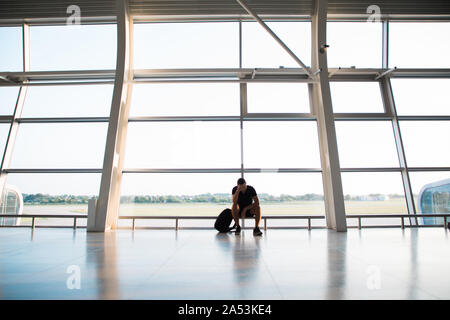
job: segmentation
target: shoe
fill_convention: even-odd
[[[257,227],[255,229],[254,227],[253,234],[255,236],[262,236],[263,234],[261,230]]]
[[[239,226],[237,226],[235,231],[235,235],[240,235],[241,231],[241,227]]]

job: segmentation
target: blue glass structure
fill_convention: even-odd
[[[443,214],[450,213],[450,179],[447,179],[428,184],[423,186],[418,197],[418,203],[419,213],[430,214]],[[443,224],[443,217],[425,217],[421,218],[424,225],[428,225]]]

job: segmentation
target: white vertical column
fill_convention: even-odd
[[[95,211],[95,225],[87,231],[93,231],[103,232],[117,226],[120,192],[125,145],[128,123],[129,105],[131,94],[131,86],[130,82],[133,76],[132,69],[132,20],[128,13],[128,0],[116,0],[117,8],[117,57],[115,83],[109,121],[101,181],[99,196]]]
[[[382,68],[387,69],[389,65],[389,20],[386,20],[382,22]]]
[[[247,83],[239,83],[240,97],[240,151],[241,159],[240,170],[241,178],[244,178],[244,162],[243,129],[243,117],[247,112]],[[239,20],[239,69],[242,69],[242,22],[243,21]]]
[[[312,95],[311,100],[314,112],[317,118],[321,161],[325,203],[327,228],[339,231],[346,231],[347,227],[339,160],[337,145],[335,125],[333,115],[328,73],[327,58],[326,50],[322,50],[326,44],[326,33],[327,9],[328,1],[324,0],[316,0],[314,12],[312,19],[312,70],[321,70],[318,74],[317,79],[312,85]]]
[[[16,139],[19,124],[16,119],[21,117],[27,91],[28,86],[25,85],[20,88],[13,115],[12,115],[10,128],[6,142],[0,169],[0,204],[3,199],[3,193],[6,182],[7,176],[7,172],[3,172],[3,170],[9,168]],[[28,24],[23,24],[22,29],[23,62],[23,71],[26,72],[30,70],[30,32]],[[24,80],[24,84],[28,83]]]
[[[244,141],[243,122],[243,118],[247,113],[247,84],[245,83],[240,83],[240,142],[241,150],[240,148],[241,158],[241,177],[244,178],[244,151],[245,153],[244,146]]]

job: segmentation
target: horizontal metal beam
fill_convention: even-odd
[[[137,117],[130,117],[128,122],[145,122],[178,121],[239,121],[241,116],[139,116]],[[316,117],[311,114],[279,113],[259,113],[255,114],[251,113],[243,116],[243,120],[248,121],[316,121]]]
[[[237,78],[244,78],[246,77],[251,78],[256,69],[258,76],[304,76],[305,80],[308,76],[303,69],[299,68],[178,68],[176,69],[134,69],[134,80],[158,78],[157,79],[174,77],[172,78],[187,77],[201,77],[208,78],[206,77]]]
[[[40,118],[34,117],[27,117],[25,118],[17,118],[16,121],[20,123],[75,123],[98,122],[108,122],[110,118],[106,117],[55,117],[49,118],[51,117],[44,117]]]
[[[144,23],[167,22],[240,22],[238,21],[247,22],[254,22],[254,18],[249,15],[239,14],[219,14],[209,15],[205,14],[185,15],[133,15],[133,23]],[[285,15],[275,14],[260,14],[259,16],[265,20],[263,21],[272,21],[311,22],[311,15],[299,14],[294,13]]]
[[[56,71],[38,71],[16,72],[0,72],[0,77],[4,77],[11,80],[16,82],[18,81],[22,82],[26,80],[31,81],[41,81],[64,80],[70,80],[81,79],[85,80],[100,79],[110,79],[114,80],[115,74],[115,70],[108,69],[106,70],[90,70]]]
[[[123,170],[122,169],[122,173],[240,173],[242,169],[240,168],[208,168],[210,169],[202,168],[157,168],[153,169],[147,168],[127,168]],[[322,172],[321,168],[244,168],[243,171],[247,173],[318,173]]]
[[[14,214],[0,214],[0,219],[3,218],[87,218],[87,214],[72,214],[68,215],[54,214],[24,214],[20,215]]]
[[[173,219],[184,220],[182,219],[189,220],[202,220],[206,219],[208,220],[213,219],[217,219],[217,216],[138,216],[132,215],[130,216],[119,216],[119,219],[126,220],[134,219],[137,220],[141,219],[144,220]],[[264,219],[316,219],[320,220],[325,218],[321,215],[294,215],[292,216],[285,215],[281,216],[263,216]]]
[[[206,82],[220,81],[224,82],[231,81],[243,83],[252,82],[304,82],[309,83],[313,81],[303,69],[299,68],[205,68],[190,68],[182,69],[134,69],[133,83],[146,83],[171,82],[196,81]],[[28,81],[28,85],[49,85],[66,84],[75,85],[112,83],[115,76],[115,70],[76,70],[72,71],[41,71],[19,72],[0,72],[0,77],[7,80],[0,83],[1,86],[22,85],[24,81]],[[374,78],[389,70],[380,68],[329,68],[330,81],[374,81]],[[450,69],[404,69],[398,68],[390,72],[390,78],[430,78],[434,77],[445,78],[450,78]],[[255,69],[257,71],[252,80]],[[66,81],[74,81],[69,83]]]
[[[100,168],[7,168],[2,170],[3,173],[12,173],[10,174],[19,173],[102,173],[102,169]]]
[[[236,79],[238,78],[231,79],[209,78],[198,77],[198,78],[189,77],[185,78],[150,79],[142,80],[134,80],[130,83],[137,84],[150,84],[173,83],[311,83],[315,80],[305,78],[301,78],[281,77],[271,76],[273,77],[260,77],[253,79]]]
[[[400,172],[405,168],[399,167],[374,167],[370,168],[341,168],[341,172]],[[443,171],[450,171],[450,167],[407,167],[407,171],[411,172],[415,172],[436,171],[436,172]]]
[[[450,120],[450,115],[444,115],[440,116],[439,115],[433,116],[422,115],[420,116],[397,116],[398,120],[403,121],[446,121]],[[449,114],[450,114],[450,110],[449,109]]]
[[[388,73],[391,78],[395,78],[406,77],[410,78],[421,77],[435,77],[450,78],[450,69],[446,68],[395,68],[391,69],[375,68],[344,68],[329,68],[329,75],[330,81],[353,81],[356,79],[360,79],[360,81],[375,81],[375,79],[384,73]]]
[[[424,214],[349,214],[345,216],[348,218],[403,218],[418,217],[416,218],[425,217],[450,217],[450,213],[444,213],[428,214],[422,213]]]
[[[78,81],[65,80],[61,81],[41,81],[29,83],[4,83],[0,83],[0,87],[21,87],[28,86],[26,87],[41,86],[71,86],[94,85],[103,85],[105,84],[112,85],[114,84],[114,80],[110,80],[88,81]]]
[[[401,172],[402,168],[398,167],[372,167],[370,168],[341,168],[341,172],[385,172]]]
[[[403,218],[418,217],[416,218],[425,217],[450,217],[450,213],[445,213],[427,214],[422,214],[358,214],[350,214],[346,215],[346,218]],[[136,215],[130,215],[126,216],[119,216],[119,219],[126,220],[134,219],[136,220],[140,219],[145,220],[177,219],[181,220],[185,219],[190,220],[217,219],[217,216],[154,216],[146,215],[148,216]],[[78,218],[87,218],[86,214],[55,215],[49,214],[24,214],[20,215],[14,214],[0,214],[0,218]],[[326,218],[322,215],[264,215],[263,219],[316,219],[320,220]]]
[[[437,171],[435,172],[442,171],[450,171],[450,167],[409,167],[408,165],[408,171],[412,172],[416,172],[433,171]]]
[[[382,11],[379,17],[381,22],[387,20],[392,21],[415,22],[450,21],[450,14],[389,14],[385,14],[384,15]],[[332,21],[351,22],[366,22],[368,18],[369,14],[343,14],[327,13],[327,21],[332,22]]]
[[[450,78],[450,68],[398,68],[392,72],[390,76],[392,78],[402,78],[400,77],[412,78],[433,77]]]
[[[242,168],[127,168],[122,171],[124,173],[240,173]],[[4,170],[1,172],[10,173],[101,173],[103,169],[97,168],[9,168]],[[322,168],[243,168],[244,172],[249,173],[318,173],[322,172]],[[341,172],[391,172],[401,172],[402,168],[398,167],[380,167],[378,168],[342,168]],[[450,167],[409,167],[407,171],[414,172],[431,172],[450,171]]]
[[[334,113],[333,116],[336,122],[337,121],[365,121],[363,120],[370,121],[385,121],[392,120],[393,117],[384,112],[380,113]]]
[[[239,116],[139,116],[135,117],[129,117],[128,122],[150,122],[171,121],[237,121],[241,120]]]
[[[311,113],[245,113],[247,114],[243,115],[243,120],[254,121],[258,120],[267,121],[291,120],[314,121],[316,121],[316,116]]]
[[[137,116],[129,118],[129,122],[176,121],[240,121],[240,116]],[[308,113],[247,113],[242,119],[249,121],[316,121],[316,117]],[[98,122],[109,122],[109,117],[28,117],[15,119],[20,123],[43,123]],[[335,121],[390,121],[393,117],[383,113],[335,113],[334,116]],[[450,116],[398,116],[399,121],[450,121]],[[7,123],[12,120],[12,116],[0,116],[0,123]]]
[[[195,121],[240,121],[240,116],[138,116],[129,118],[129,122],[146,122]],[[306,113],[247,113],[242,119],[246,121],[316,121],[316,116]],[[109,122],[109,117],[27,117],[14,120],[20,123],[77,123],[100,122]],[[393,118],[383,113],[376,114],[350,113],[343,114],[335,112],[334,117],[335,121],[389,121]],[[402,121],[450,121],[450,116],[399,116],[398,119]],[[12,121],[12,116],[0,116],[0,123],[8,123]]]
[[[0,116],[0,123],[7,123],[11,122],[14,118],[13,116]]]
[[[67,25],[67,19],[69,15],[66,15],[62,17],[45,17],[33,18],[29,16],[25,16],[20,18],[6,18],[0,19],[0,27],[5,26],[19,26],[25,23],[31,26],[50,26]],[[101,16],[88,16],[82,13],[81,11],[80,22],[81,25],[104,24],[115,24],[117,20],[115,15]],[[66,13],[66,11],[63,12]]]

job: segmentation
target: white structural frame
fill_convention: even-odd
[[[388,64],[389,20],[449,20],[449,17],[395,17],[383,18],[382,68],[327,68],[326,51],[320,52],[326,43],[327,1],[316,0],[314,16],[278,16],[264,17],[264,21],[312,21],[312,68],[307,67],[278,69],[274,68],[255,69],[242,67],[242,22],[255,20],[258,14],[221,17],[194,16],[176,17],[133,17],[128,14],[126,0],[117,0],[118,17],[82,18],[82,23],[88,24],[107,23],[117,23],[118,32],[117,43],[117,62],[115,70],[92,70],[31,72],[29,62],[30,53],[29,26],[65,24],[65,19],[28,19],[24,22],[10,22],[0,21],[0,26],[19,25],[23,27],[23,72],[0,72],[0,86],[19,86],[20,90],[13,115],[0,116],[0,123],[9,123],[10,127],[0,169],[0,193],[4,187],[8,173],[102,173],[95,217],[95,228],[88,230],[102,232],[117,226],[121,179],[123,173],[238,173],[242,176],[250,172],[263,172],[269,169],[244,167],[243,126],[244,121],[268,120],[273,121],[317,121],[322,168],[280,168],[275,170],[281,173],[298,172],[311,173],[322,173],[325,201],[327,227],[339,231],[346,231],[346,219],[341,178],[341,172],[400,172],[402,177],[408,214],[414,214],[416,210],[408,172],[450,171],[450,167],[407,167],[398,121],[450,120],[450,116],[400,116],[396,114],[390,79],[396,77],[403,78],[430,77],[450,78],[450,69],[396,69]],[[125,141],[128,122],[148,122],[152,121],[240,121],[241,164],[239,168],[178,169],[158,168],[123,168]],[[201,69],[156,69],[136,70],[132,69],[133,23],[181,22],[183,21],[234,21],[239,23],[239,68]],[[70,123],[75,122],[109,122],[103,168],[11,168],[10,163],[17,133],[21,123]],[[240,114],[235,116],[161,117],[128,117],[132,85],[139,83],[171,83],[175,82],[218,83],[239,83],[240,97]],[[114,92],[110,117],[30,118],[21,117],[28,86],[87,85],[114,83]],[[399,167],[387,168],[340,168],[334,121],[363,121],[391,121],[399,160]],[[276,113],[247,113],[247,83],[254,82],[287,82],[304,83],[309,86],[311,112],[294,114]],[[333,113],[329,85],[330,81],[374,81],[379,83],[385,110],[381,113]],[[367,16],[328,16],[328,20],[339,21],[365,21]],[[317,70],[311,76],[311,70]],[[417,219],[412,218],[411,225]]]
[[[327,9],[328,1],[324,0],[316,0],[312,21],[312,62],[313,68],[321,71],[318,75],[319,82],[310,84],[310,97],[314,112],[317,118],[322,175],[324,194],[327,228],[342,232],[347,230],[346,217],[342,184],[335,126],[332,107],[327,60],[326,45]]]
[[[120,199],[120,191],[127,130],[132,86],[130,82],[133,78],[132,68],[133,66],[132,54],[133,34],[133,22],[128,13],[128,0],[117,0],[117,7],[118,12],[117,21],[117,34],[118,36],[116,72],[112,103],[107,136],[99,195],[95,208],[95,215],[91,216],[95,218],[95,223],[87,223],[92,227],[87,230],[92,231],[103,232],[112,228],[116,228],[117,224]]]

